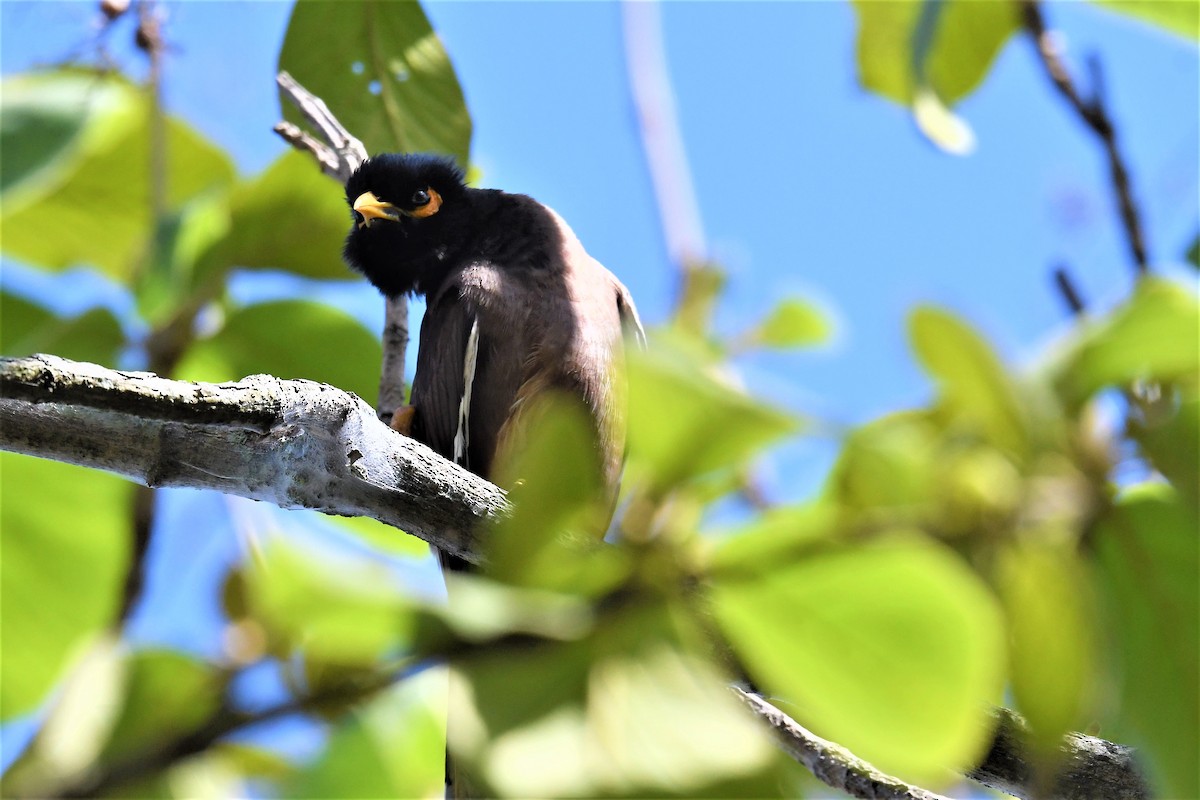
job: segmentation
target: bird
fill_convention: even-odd
[[[463,172],[451,158],[426,154],[386,153],[365,160],[344,184],[353,222],[343,249],[344,260],[386,296],[421,295],[426,301],[409,404],[396,417],[411,436],[446,458],[483,477],[493,479],[499,454],[519,445],[541,397],[554,394],[578,401],[590,422],[602,491],[614,499],[624,459],[624,413],[620,388],[624,341],[644,348],[645,334],[629,289],[588,253],[567,223],[550,208],[525,195],[467,186]],[[466,569],[466,561],[442,552],[442,565],[452,570]]]
[[[550,208],[525,195],[467,186],[462,170],[449,158],[434,155],[387,153],[364,161],[344,184],[353,222],[343,249],[344,260],[388,298],[420,294],[426,301],[409,404],[394,415],[393,426],[470,471],[492,480],[505,453],[521,446],[528,426],[537,424],[539,401],[552,395],[574,401],[589,420],[598,486],[611,515],[624,458],[625,432],[621,385],[624,343],[645,347],[645,333],[629,290],[607,269],[589,255],[567,223]],[[446,754],[448,796],[468,796],[471,781]],[[444,572],[470,571],[471,564],[453,554],[438,552]]]

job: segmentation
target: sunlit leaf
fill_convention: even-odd
[[[914,535],[892,535],[855,548],[828,548],[797,561],[765,563],[759,572],[714,581],[714,607],[723,631],[756,684],[797,709],[795,716],[817,734],[838,742],[887,772],[928,784],[947,781],[952,770],[974,763],[991,738],[985,706],[996,701],[1003,681],[1003,622],[994,598],[974,574],[951,553]]]
[[[884,417],[855,430],[847,437],[842,452],[829,477],[828,493],[838,504],[852,511],[887,514],[891,519],[919,520],[934,499],[937,478],[939,431],[926,416],[918,413],[901,413]]]
[[[282,270],[313,278],[349,280],[356,276],[342,261],[341,253],[344,240],[350,228],[350,216],[341,187],[320,173],[308,155],[290,151],[253,179],[239,185],[232,194],[229,238],[208,253],[204,268],[210,272],[233,267]]]
[[[285,70],[314,94],[322,98],[341,122],[361,140],[371,154],[389,151],[430,151],[454,155],[463,166],[467,163],[472,124],[451,62],[418,3],[373,0],[351,3],[318,0],[295,5],[279,58],[279,70]],[[301,125],[301,115],[281,96],[285,118]]]
[[[0,565],[0,637],[4,656],[0,664],[0,715],[7,719],[34,709],[61,677],[84,643],[113,620],[119,604],[130,539],[129,507],[132,484],[104,473],[49,461],[0,453],[0,541],[4,553]]]
[[[1027,540],[1010,545],[998,559],[996,579],[1008,618],[1012,690],[1019,708],[1030,724],[1033,742],[1044,758],[1056,755],[1063,734],[1083,727],[1095,698],[1095,604],[1091,588],[1073,538],[1050,525],[1031,532]]]
[[[1141,419],[1131,420],[1131,432],[1154,467],[1167,478],[1181,495],[1192,503],[1193,507],[1200,508],[1200,397],[1197,393],[1197,387],[1178,389],[1180,396],[1177,402],[1175,397],[1167,396],[1160,401],[1164,408]]]
[[[377,338],[352,317],[330,306],[314,302],[291,300],[252,305],[233,311],[215,335],[194,344],[177,371],[178,376],[185,379],[218,382],[239,379],[251,374],[270,374],[283,379],[300,378],[327,383],[365,398],[373,398],[377,390],[381,348]]]
[[[1069,403],[1081,403],[1099,389],[1109,386],[1127,386],[1139,380],[1170,381],[1184,379],[1195,383],[1200,367],[1200,305],[1194,291],[1162,279],[1148,278],[1141,281],[1130,299],[1107,316],[1085,327],[1067,354],[1054,369],[1054,379],[1059,390]]]
[[[815,304],[800,298],[788,298],[778,304],[760,324],[746,334],[745,338],[749,344],[777,348],[791,348],[817,345],[824,342],[829,338],[832,328],[830,321],[823,311]]]
[[[67,168],[39,173],[35,193],[29,180],[23,182],[20,202],[5,202],[0,218],[3,252],[34,266],[55,270],[81,264],[93,265],[116,280],[129,280],[149,254],[153,231],[149,148],[148,101],[142,92],[114,78],[104,82],[104,106],[90,116]],[[166,200],[169,209],[178,209],[185,201],[208,189],[227,185],[233,178],[233,166],[227,155],[177,118],[167,121]]]
[[[103,137],[113,126],[88,125],[119,107],[122,99],[120,90],[94,75],[82,73],[26,75],[6,79],[0,92],[0,150],[5,156],[0,162],[0,193],[5,203],[20,203],[22,188],[39,195],[38,184],[52,180],[51,171],[67,168],[71,155],[88,146],[79,141],[86,130],[93,140]]]
[[[143,272],[136,288],[138,309],[143,320],[156,327],[176,313],[207,276],[202,273],[202,259],[224,242],[231,225],[228,193],[222,187],[198,195],[179,208],[164,215],[154,236],[154,245],[147,270]]]
[[[140,752],[150,742],[176,738],[197,728],[216,710],[220,698],[221,682],[214,668],[181,653],[162,650],[149,650],[135,653],[127,659],[124,700],[103,753],[104,759],[112,759]]]
[[[782,412],[758,402],[735,387],[713,376],[711,366],[675,347],[657,346],[648,352],[632,354],[629,360],[629,429],[631,467],[658,486],[668,487],[690,477],[743,464],[767,445],[798,429],[798,422]]]
[[[1200,525],[1195,506],[1182,501],[1168,486],[1151,484],[1129,488],[1096,531],[1100,591],[1104,597],[1119,695],[1118,735],[1142,746],[1139,752],[1150,766],[1157,785],[1157,797],[1200,797],[1200,777],[1193,754],[1200,752],[1200,692],[1196,679],[1200,671],[1200,544],[1197,534]]]
[[[912,348],[925,369],[938,381],[941,392],[941,409],[949,416],[950,426],[976,431],[993,444],[1020,458],[1027,454],[1030,436],[1027,422],[1014,386],[1000,361],[985,341],[966,324],[946,312],[930,307],[920,307],[911,315],[909,325]]]
[[[75,317],[65,318],[57,316],[40,306],[7,293],[0,291],[0,351],[9,356],[24,356],[36,353],[50,353],[75,360],[114,366],[124,339],[120,324],[107,309],[93,309]]]
[[[719,540],[712,553],[708,573],[720,577],[746,573],[757,574],[765,563],[780,563],[801,558],[829,540],[837,520],[834,504],[826,502],[816,502],[795,506],[782,506],[766,510],[751,521],[730,531],[717,532],[706,538]]]
[[[338,529],[360,540],[373,548],[391,555],[412,558],[419,558],[429,555],[430,551],[429,545],[423,540],[368,517],[347,517],[328,515],[323,519]]]
[[[474,774],[500,796],[708,796],[708,787],[734,781],[742,796],[760,796],[769,788],[760,781],[776,756],[764,736],[723,687],[719,674],[684,645],[664,608],[652,605],[618,614],[586,641],[550,644],[485,654],[457,666],[451,697],[450,735],[457,757],[474,764]]]
[[[320,557],[285,544],[274,538],[264,550],[262,556],[245,570],[247,598],[252,614],[268,631],[273,651],[298,650],[314,663],[352,667],[374,665],[383,655],[412,639],[411,605],[400,592],[395,579],[382,564],[357,559]]]
[[[1131,16],[1194,41],[1200,40],[1200,6],[1191,2],[1179,2],[1179,0],[1096,0],[1100,7]]]
[[[1017,8],[1009,3],[974,2],[970,0],[924,0],[920,2],[876,2],[872,0],[853,0],[859,26],[856,43],[859,80],[864,87],[904,105],[912,106],[922,130],[935,143],[952,152],[966,152],[971,142],[970,130],[948,110],[982,83],[994,59],[1018,25]]]
[[[323,753],[283,786],[281,796],[292,798],[372,797],[428,798],[442,795],[444,766],[444,699],[446,690],[444,677],[433,672],[404,681],[348,714],[335,729]]]

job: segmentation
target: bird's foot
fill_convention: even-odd
[[[411,436],[413,422],[415,415],[415,407],[411,405],[403,405],[396,408],[392,416],[390,423],[390,427],[405,436]]]

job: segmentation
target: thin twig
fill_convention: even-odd
[[[1085,98],[1074,83],[1061,57],[1056,37],[1046,27],[1040,3],[1036,0],[1019,0],[1022,19],[1026,31],[1033,41],[1040,61],[1053,85],[1085,124],[1092,130],[1102,143],[1108,159],[1112,187],[1116,195],[1130,253],[1139,275],[1147,273],[1149,268],[1144,231],[1138,207],[1134,201],[1129,170],[1117,144],[1117,132],[1106,107],[1103,76],[1099,60],[1093,57],[1087,61],[1092,79],[1091,98]]]
[[[1062,298],[1074,316],[1081,317],[1086,311],[1086,306],[1074,282],[1070,276],[1065,266],[1057,266],[1053,273],[1055,284]]]
[[[369,158],[362,142],[351,134],[330,110],[323,100],[307,90],[286,71],[279,73],[276,80],[284,96],[298,108],[324,141],[318,139],[290,122],[280,122],[274,126],[275,132],[296,149],[312,154],[325,174],[344,184],[358,167]],[[383,354],[377,412],[381,420],[390,421],[393,411],[405,403],[405,359],[408,340],[408,304],[404,297],[386,299],[384,328],[382,334]]]

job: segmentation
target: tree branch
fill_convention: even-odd
[[[1076,86],[1064,64],[1053,32],[1047,30],[1039,0],[1019,0],[1022,22],[1027,33],[1032,39],[1041,64],[1055,88],[1072,108],[1084,124],[1094,132],[1104,147],[1109,164],[1111,182],[1118,201],[1119,210],[1131,256],[1139,274],[1145,274],[1149,270],[1144,231],[1137,205],[1134,200],[1129,172],[1117,143],[1117,132],[1106,108],[1099,60],[1088,61],[1093,79],[1093,90],[1091,99],[1085,99]]]
[[[207,488],[291,508],[307,508],[340,515],[374,517],[470,561],[479,561],[476,537],[480,523],[504,512],[508,506],[501,489],[441,458],[426,447],[389,429],[359,397],[325,385],[260,375],[221,385],[166,380],[149,373],[123,372],[46,355],[0,361],[0,448],[119,473],[147,486]]]

